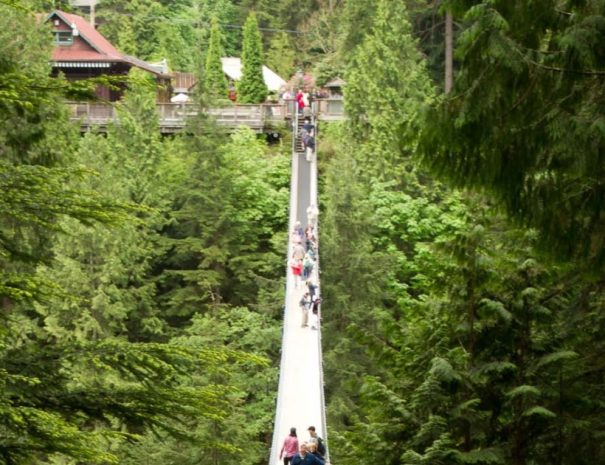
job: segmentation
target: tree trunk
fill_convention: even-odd
[[[445,87],[445,93],[449,93],[453,86],[453,20],[451,12],[447,11],[445,17]]]

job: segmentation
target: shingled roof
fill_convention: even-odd
[[[73,46],[56,46],[53,51],[52,58],[53,62],[64,64],[69,66],[69,63],[88,63],[101,62],[124,63],[141,68],[156,75],[164,77],[170,77],[157,67],[155,67],[144,61],[121,53],[83,17],[65,12],[60,10],[55,10],[47,16],[46,21],[58,19],[73,31],[77,31],[74,35],[74,42]]]

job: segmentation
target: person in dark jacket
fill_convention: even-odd
[[[314,301],[317,291],[318,286],[316,284],[312,283],[314,282],[310,279],[306,281],[306,284],[308,291],[310,295],[311,301]]]
[[[299,453],[295,455],[292,459],[290,463],[292,465],[324,465],[324,461],[317,456],[312,454],[308,451],[306,442],[299,445]]]
[[[307,448],[309,453],[314,455],[321,460],[325,460],[324,457],[319,454],[317,450],[317,444],[315,443],[311,443],[311,442],[307,444]]]
[[[317,446],[317,451],[321,457],[324,457],[326,453],[325,443],[324,445],[323,439],[318,436],[315,426],[308,426],[308,430],[310,437],[307,443],[315,443]],[[318,306],[322,299],[316,299],[317,304]]]
[[[308,135],[314,136],[314,131],[315,127],[314,126],[311,122],[310,118],[306,117],[308,118],[305,118],[304,123],[302,127],[302,129],[306,131]]]

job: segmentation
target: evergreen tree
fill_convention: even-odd
[[[576,264],[552,264],[537,252],[535,231],[513,228],[480,196],[454,193],[418,170],[410,155],[415,155],[420,132],[433,130],[436,117],[424,120],[424,110],[433,101],[424,66],[412,49],[409,33],[389,34],[389,29],[406,23],[405,19],[384,21],[397,15],[378,1],[371,31],[356,48],[347,81],[354,84],[347,92],[347,103],[355,146],[338,148],[335,158],[328,162],[322,231],[322,278],[326,299],[346,309],[346,316],[335,310],[337,320],[325,322],[327,379],[332,446],[347,463],[421,464],[450,463],[576,464],[602,460],[597,432],[603,423],[581,405],[585,401],[600,413],[599,400],[588,400],[603,383],[588,374],[594,355],[584,344],[602,347],[603,319],[581,304],[581,294],[600,300],[601,287],[576,275]],[[364,278],[367,268],[377,272],[371,287],[349,282],[348,265]],[[331,220],[349,210],[354,240]],[[597,326],[591,334],[571,328],[586,320]],[[572,452],[573,444],[582,449],[585,461]],[[359,228],[357,213],[363,214],[367,228]],[[340,234],[350,248],[338,248]],[[332,343],[330,335],[347,334]],[[338,203],[339,195],[347,196],[347,202]],[[406,91],[407,79],[416,84]],[[397,50],[407,54],[395,60]],[[602,363],[593,368],[602,374]],[[341,177],[333,181],[333,169]],[[444,147],[449,139],[442,133]],[[338,286],[347,281],[346,291]],[[348,170],[342,162],[348,156]]]
[[[118,335],[128,336],[130,341],[160,341],[167,327],[158,314],[158,306],[155,300],[156,288],[151,271],[165,251],[159,232],[169,221],[176,186],[185,179],[183,161],[175,152],[171,140],[160,140],[153,87],[146,89],[135,88],[131,86],[123,101],[116,105],[121,124],[109,127],[107,137],[89,134],[80,141],[79,160],[100,173],[100,177],[92,179],[89,187],[121,201],[136,205],[141,208],[136,217],[127,218],[119,227],[112,230],[88,227],[72,222],[65,222],[65,229],[70,231],[70,235],[59,238],[53,249],[57,262],[45,270],[45,274],[61,285],[74,298],[61,300],[44,307],[47,314],[48,331],[60,337],[70,333],[78,340],[98,340]]]
[[[277,32],[271,39],[267,55],[267,65],[280,76],[287,80],[294,73],[295,53],[288,35],[284,32]]]
[[[119,0],[107,0],[99,4],[97,10],[100,25],[99,30],[112,44],[125,53],[130,54],[145,60],[158,59],[156,53],[160,48],[161,39],[159,34],[165,31],[162,19],[167,13],[167,9],[159,2],[155,0],[142,0],[134,2],[123,2]],[[171,36],[178,31],[173,27]]]
[[[77,127],[70,124],[58,90],[70,89],[66,82],[49,79],[50,38],[46,29],[21,11],[0,5],[0,42],[3,52],[0,92],[0,136],[3,148],[0,182],[0,386],[0,463],[14,464],[59,462],[117,463],[116,446],[123,441],[136,439],[148,429],[186,437],[190,432],[182,425],[194,418],[222,419],[231,389],[216,378],[213,385],[194,390],[189,387],[191,368],[203,366],[208,374],[235,360],[252,365],[260,361],[237,352],[161,343],[143,343],[131,341],[157,339],[164,329],[153,309],[154,283],[149,269],[163,251],[156,232],[167,223],[166,208],[172,205],[173,184],[180,174],[179,163],[160,147],[153,97],[135,95],[128,98],[121,113],[120,126],[106,138],[87,135],[76,166]],[[119,225],[112,233],[99,227],[100,223]],[[82,162],[99,169],[100,177]]]
[[[244,26],[242,50],[242,73],[241,78],[237,83],[237,96],[238,102],[245,103],[263,103],[266,99],[268,94],[268,90],[263,77],[263,49],[262,40],[259,32],[255,13],[251,12],[248,17]]]
[[[219,24],[230,25],[230,26],[243,24],[243,20],[240,20],[241,6],[232,0],[191,0],[191,5],[183,14],[183,19],[193,19],[193,24],[196,28],[196,42],[205,45],[209,43],[209,26],[215,16],[218,20]],[[222,39],[222,43],[225,49],[225,56],[231,57],[240,55],[242,38],[242,32],[240,27],[226,27],[221,30]]]
[[[457,185],[486,189],[515,219],[535,228],[542,234],[544,248],[564,258],[584,257],[601,266],[605,259],[604,215],[605,191],[601,185],[604,167],[601,161],[605,140],[602,128],[603,108],[596,100],[605,90],[602,76],[605,65],[605,55],[598,45],[604,29],[605,7],[601,1],[568,2],[558,5],[550,0],[527,3],[511,9],[511,2],[504,1],[480,1],[472,6],[466,1],[452,2],[454,13],[464,26],[456,45],[459,68],[453,92],[428,116],[423,148],[425,164]],[[490,66],[484,67],[485,57],[489,57]]]
[[[203,79],[204,92],[211,101],[227,99],[228,95],[228,83],[222,68],[221,58],[224,54],[222,44],[222,37],[217,18],[213,16],[210,37],[210,42],[206,56]]]
[[[190,442],[163,433],[158,441],[158,435],[150,431],[136,445],[124,444],[121,464],[134,465],[153,460],[163,463],[178,463],[183,465],[214,464],[236,465],[246,461],[253,463],[266,462],[267,446],[263,437],[271,428],[275,404],[275,384],[280,328],[270,316],[241,307],[229,307],[218,305],[206,314],[194,316],[191,326],[173,340],[181,346],[193,350],[203,350],[208,347],[222,346],[237,351],[243,351],[255,357],[240,362],[229,369],[210,371],[203,367],[192,367],[192,379],[187,381],[188,386],[197,390],[205,390],[207,385],[219,383],[233,387],[224,395],[229,406],[225,416],[201,416],[188,424],[193,436]]]
[[[249,128],[243,128],[233,135],[228,143],[215,135],[220,131],[209,122],[198,121],[194,124],[198,133],[188,137],[187,146],[192,156],[189,167],[191,175],[176,192],[178,209],[174,212],[175,222],[167,230],[172,249],[167,258],[163,279],[165,312],[187,322],[194,314],[206,311],[219,303],[238,306],[252,303],[260,291],[257,282],[264,282],[267,288],[279,287],[281,280],[281,239],[286,230],[287,180],[288,160],[280,155],[269,153]],[[273,301],[271,313],[279,310],[279,305]]]
[[[409,156],[414,152],[419,130],[418,113],[431,98],[433,93],[423,60],[414,41],[404,2],[398,2],[395,7],[393,2],[378,1],[376,5],[377,9],[371,31],[353,53],[346,76],[347,84],[345,88],[345,104],[352,121],[351,127],[354,137],[363,142],[362,149],[359,154],[369,157],[374,161],[367,163],[367,168],[375,167],[377,173],[393,174],[383,168],[396,166],[392,157]],[[400,108],[407,108],[404,113]]]

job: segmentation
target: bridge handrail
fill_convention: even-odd
[[[219,122],[235,124],[244,124],[252,122],[263,127],[267,123],[278,123],[293,118],[296,114],[296,100],[285,100],[278,103],[248,104],[235,104],[218,108],[207,109],[208,113],[216,117]],[[114,104],[101,102],[85,102],[67,101],[66,104],[70,110],[72,119],[101,124],[119,120]],[[157,103],[156,107],[161,122],[183,123],[186,118],[197,114],[199,107],[193,103]],[[341,98],[313,99],[311,107],[314,115],[322,115],[326,119],[344,116]]]
[[[288,278],[290,271],[290,259],[292,251],[291,238],[290,233],[293,229],[296,218],[296,207],[298,199],[298,193],[295,187],[297,183],[295,181],[295,161],[296,153],[295,148],[296,144],[295,137],[292,137],[291,164],[290,189],[288,216],[288,230],[286,238],[286,260],[285,273],[286,279],[284,293],[283,320],[282,339],[281,346],[283,351],[286,346],[288,330],[287,306],[288,294]],[[278,385],[278,392],[276,406],[276,412],[280,412],[283,407],[283,397],[278,394],[283,391],[283,385],[285,381],[282,374],[285,372],[286,360],[282,352],[281,356]],[[280,447],[281,431],[275,424],[270,452],[269,465],[274,465],[277,460],[277,452]],[[295,120],[292,127],[296,127]],[[294,119],[297,115],[295,111]]]
[[[323,438],[326,447],[325,460],[325,464],[330,465],[330,460],[326,412],[324,374],[322,343],[322,307],[320,304],[318,315],[318,343],[320,388],[321,416]],[[318,138],[316,134],[315,141],[315,153],[311,166],[312,170],[311,177],[315,185],[312,194],[311,203],[316,206],[319,206],[317,187],[317,155],[319,150],[318,143]],[[320,253],[318,253],[315,262],[314,271],[317,284],[318,295],[322,297],[321,286],[321,278]],[[317,215],[314,228],[314,233],[318,245],[320,241],[320,215]],[[317,129],[317,122],[313,120],[313,123]]]

